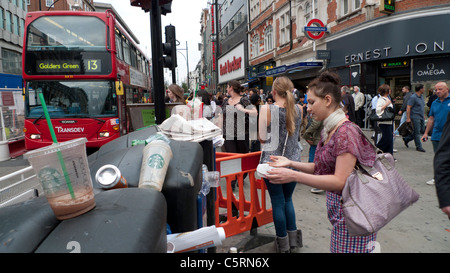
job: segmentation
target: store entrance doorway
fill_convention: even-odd
[[[396,113],[400,109],[403,102],[403,96],[402,89],[405,85],[411,88],[410,77],[411,76],[394,76],[392,77],[380,77],[379,80],[379,86],[383,84],[388,84],[391,88],[392,91],[391,96],[394,101],[395,105]]]

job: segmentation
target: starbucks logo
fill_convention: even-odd
[[[150,156],[147,163],[149,167],[151,167],[157,169],[161,169],[164,165],[164,159],[161,155],[157,154],[154,154]]]
[[[53,192],[57,191],[60,187],[63,181],[63,175],[62,175],[55,169],[50,167],[46,167],[46,168],[41,169],[38,174],[38,177],[42,184],[45,191],[49,192]]]

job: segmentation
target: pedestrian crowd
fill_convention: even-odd
[[[423,84],[416,84],[413,91],[408,85],[402,88],[403,102],[400,108],[396,110],[391,87],[387,84],[380,85],[375,96],[371,97],[364,95],[359,86],[354,86],[352,94],[350,87],[341,85],[339,76],[331,72],[325,72],[308,84],[307,90],[297,90],[289,78],[284,76],[275,78],[270,92],[255,88],[243,88],[238,81],[233,80],[228,83],[225,94],[219,92],[213,96],[206,91],[200,95],[205,105],[216,105],[221,106],[219,111],[212,111],[214,122],[222,129],[224,140],[222,151],[234,153],[243,153],[262,151],[260,163],[267,163],[274,168],[263,177],[271,199],[276,236],[275,247],[278,252],[298,252],[302,245],[301,230],[297,228],[294,206],[292,197],[296,184],[300,183],[311,187],[311,192],[318,193],[326,192],[328,218],[332,226],[330,252],[371,252],[377,233],[364,236],[349,236],[345,222],[341,199],[341,192],[356,162],[372,167],[377,153],[370,144],[352,124],[356,124],[362,128],[369,124],[374,131],[373,140],[376,147],[382,151],[394,155],[394,137],[401,137],[405,146],[409,148],[410,142],[414,141],[416,151],[424,153],[423,142],[430,140],[433,146],[434,158],[434,176],[426,184],[435,185],[439,202],[439,206],[450,219],[450,106],[449,88],[445,82],[437,82],[424,99],[425,90]],[[301,137],[309,144],[308,162],[301,162],[300,157],[303,147],[300,141]],[[389,114],[384,112],[396,112],[401,118],[398,126],[395,131],[394,113],[391,118],[376,122]]]

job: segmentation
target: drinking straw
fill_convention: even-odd
[[[58,143],[56,137],[51,121],[47,108],[44,98],[42,93],[39,93],[39,97],[46,119],[53,142],[57,144]],[[60,150],[58,150],[57,153],[60,162],[64,175],[66,183],[72,199],[75,199],[75,197],[71,182],[67,171],[65,163],[63,159],[62,154]]]

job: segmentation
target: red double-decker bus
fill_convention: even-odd
[[[25,114],[25,123],[24,128],[26,149],[30,150],[50,145],[52,140],[38,94],[43,94],[58,142],[81,137],[87,137],[87,147],[98,147],[128,132],[130,128],[126,108],[127,103],[146,102],[150,97],[150,61],[140,50],[125,28],[119,23],[111,10],[102,13],[94,12],[54,11],[46,12],[29,12],[26,17],[23,53],[23,67]]]

